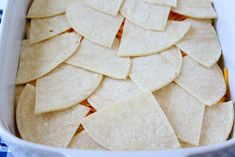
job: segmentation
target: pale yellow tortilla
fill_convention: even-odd
[[[126,19],[125,22],[124,29],[120,46],[118,55],[121,56],[143,56],[161,52],[171,47],[183,38],[184,36],[188,31],[190,27],[190,23],[186,21],[168,21],[165,32],[159,32],[155,31],[147,30],[136,25]]]
[[[217,64],[214,65],[209,68],[206,67],[198,63],[189,57],[187,56],[183,58],[183,64],[181,72],[179,76],[175,81],[179,85],[185,89],[199,100],[204,104],[210,106],[211,106],[215,104],[220,101],[221,98],[225,95],[226,91],[226,87],[222,71],[221,70]]]
[[[25,34],[24,35],[26,39],[29,39],[30,37],[31,23],[32,22],[27,21],[26,23],[25,30]]]
[[[177,43],[176,46],[186,53],[196,61],[203,65],[207,67],[210,67],[216,63],[219,59],[221,55],[221,49],[220,44],[217,37],[216,32],[210,21],[206,20],[198,20],[191,19],[187,20],[191,23],[191,26],[189,31],[182,40]]]
[[[190,17],[194,18],[205,19],[212,19],[217,18],[216,12],[215,11],[210,1],[206,0],[177,0],[177,6],[176,8],[172,8],[172,11],[179,14]]]
[[[174,47],[171,48],[159,54],[149,55],[151,56],[137,57],[132,59],[132,65],[130,74],[130,78],[142,89],[146,91],[155,91],[165,86],[175,80],[178,75],[179,75],[181,67],[182,59],[181,53],[178,48]],[[173,62],[179,63],[179,65],[174,65]],[[161,54],[167,53],[167,55],[165,56]],[[176,61],[172,61],[173,58]],[[178,57],[174,58],[176,56]],[[167,59],[170,58],[169,60]]]
[[[181,147],[183,148],[187,148],[196,147],[192,145],[187,143],[181,142],[180,143]]]
[[[72,108],[59,112],[51,112],[51,113],[35,115],[34,113],[35,105],[35,98],[36,90],[34,86],[27,84],[25,88],[20,96],[17,106],[16,115],[17,126],[20,133],[21,138],[28,141],[36,143],[41,144],[58,147],[65,147],[68,145],[80,124],[80,119],[84,118],[88,112],[89,108],[78,104]]]
[[[85,130],[80,133],[74,136],[70,143],[68,147],[73,149],[86,150],[107,150],[107,149],[96,143],[88,134]]]
[[[158,5],[168,6],[175,7],[177,6],[177,1],[179,0],[144,0],[144,1]]]
[[[53,37],[70,29],[71,27],[71,26],[68,22],[66,17],[65,14],[64,14],[53,17],[40,19],[32,19],[31,21],[30,38],[30,43],[32,44],[37,43],[42,41]]]
[[[31,45],[29,44],[29,40],[25,40],[22,44],[20,56],[20,60],[18,72],[16,80],[16,84],[24,84],[28,82],[30,82],[43,76],[55,68],[60,64],[66,60],[68,58],[75,52],[79,45],[80,44],[81,36],[76,33],[67,33],[56,36],[56,37],[37,44]]]
[[[66,9],[67,0],[34,0],[31,6],[27,15],[27,18],[41,18],[50,17],[64,13]]]
[[[25,85],[17,85],[19,86],[15,86],[15,97],[14,101],[15,99],[15,104],[17,104],[19,98],[21,93],[25,87]]]
[[[164,114],[154,97],[151,93],[143,93],[138,95],[116,103],[105,109],[98,111],[91,115],[86,118],[82,119],[82,124],[90,136],[92,138],[99,144],[108,149],[112,151],[117,151],[121,150],[123,151],[146,150],[158,150],[180,148],[180,145],[177,139],[173,129]]]
[[[93,107],[97,110],[100,110],[105,108],[120,100],[129,98],[137,94],[142,92],[142,90],[130,79],[122,80],[114,79],[107,77],[106,76],[98,88],[88,99],[88,101],[91,105]]]
[[[66,15],[70,23],[75,31],[76,31],[88,39],[95,43],[105,47],[111,47],[115,38],[116,35],[124,19],[120,14],[117,14],[117,16],[111,16],[101,12],[97,11],[86,5],[84,0],[72,0],[67,7],[66,11]]]
[[[234,110],[233,103],[232,101],[228,101],[230,102],[220,103],[215,105],[211,107],[207,107],[205,111],[204,119],[202,128],[200,141],[200,145],[207,145],[220,143],[227,140],[228,137],[232,129],[233,124],[234,120]]]
[[[179,140],[193,145],[199,145],[199,143],[201,131],[203,120],[205,105],[204,105],[189,93],[178,85],[174,83],[172,83],[167,86],[155,92],[154,95],[158,101],[164,112],[169,121],[174,129]]]
[[[102,75],[90,72],[70,65],[62,64],[57,68],[47,75],[37,80],[36,85],[36,101],[35,114],[48,112],[61,110],[69,108],[81,102],[90,96],[95,90],[99,85],[102,80]]]
[[[175,47],[172,47],[164,51],[163,51],[160,53],[159,54],[170,63],[175,67],[177,68],[177,71],[179,75],[182,65],[182,55],[179,49],[178,48],[174,46]]]
[[[66,62],[67,63],[88,70],[108,76],[113,78],[120,79],[126,79],[129,74],[131,66],[131,63],[130,58],[124,57],[119,57],[117,56],[119,44],[119,42],[117,39],[114,41],[113,48],[107,48],[97,45],[93,43],[88,40],[84,39],[82,42],[80,47],[73,56],[69,58]]]
[[[121,14],[129,20],[136,24],[137,25],[146,29],[151,30],[160,31],[164,31],[166,27],[167,21],[170,11],[170,7],[156,5],[145,2],[142,0],[125,0],[120,10]]]
[[[101,12],[106,13],[111,15],[116,16],[122,4],[123,0],[110,0],[112,1],[108,0],[85,0],[85,3],[95,9]]]

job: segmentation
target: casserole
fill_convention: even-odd
[[[15,136],[16,135],[14,119],[14,107],[13,103],[15,80],[19,58],[20,46],[24,33],[25,17],[30,0],[21,0],[20,2],[15,0],[7,0],[5,6],[0,32],[0,134],[9,145],[16,157],[27,156],[65,157],[88,156],[165,156],[224,156],[231,155],[235,150],[235,140],[233,137],[232,139],[220,144],[202,147],[191,148],[178,150],[136,152],[113,152],[91,151],[83,151],[67,149],[62,149],[39,145],[24,141]],[[235,72],[233,69],[235,65],[233,42],[235,44],[235,38],[233,34],[235,34],[235,30],[233,22],[235,20],[232,13],[235,6],[235,2],[231,0],[224,2],[217,0],[215,0],[215,8],[218,15],[218,19],[216,23],[216,27],[223,51],[224,66],[227,67],[230,73],[230,89],[232,98],[235,98]]]

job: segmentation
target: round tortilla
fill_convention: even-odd
[[[67,7],[66,12],[67,17],[74,30],[76,31],[88,39],[95,43],[105,47],[112,47],[113,42],[118,31],[124,19],[119,13],[117,16],[111,16],[101,12],[95,10],[85,4],[84,0],[72,0]]]
[[[124,30],[122,36],[121,44],[120,44],[118,56],[143,56],[161,52],[171,47],[183,38],[184,36],[188,31],[190,27],[190,23],[186,21],[168,21],[165,32],[159,32],[155,31],[147,30],[143,28],[139,27],[128,20],[125,20]]]
[[[126,79],[129,74],[131,66],[131,63],[130,58],[120,57],[117,56],[119,44],[119,42],[117,39],[114,41],[113,48],[107,48],[97,45],[93,43],[88,40],[84,39],[82,42],[80,47],[73,56],[69,58],[66,62],[67,63],[88,70],[108,76],[113,78],[120,79]]]
[[[207,107],[205,110],[205,112],[203,124],[202,128],[200,141],[200,145],[207,145],[220,143],[227,140],[228,137],[232,129],[234,120],[234,110],[233,103],[232,101],[228,101],[230,102],[220,103],[215,105],[211,107]]]
[[[61,110],[69,108],[81,102],[90,96],[95,90],[99,85],[102,80],[102,75],[97,74],[72,66],[66,64],[62,64],[57,68],[47,75],[37,80],[36,85],[36,103],[35,114],[48,112]]]
[[[226,91],[226,86],[222,71],[221,70],[217,64],[214,65],[209,68],[206,67],[198,63],[189,57],[187,56],[183,58],[183,64],[181,72],[179,76],[175,81],[179,85],[185,89],[199,100],[204,104],[210,106],[211,106],[215,104],[220,101],[221,98],[225,95]]]
[[[172,8],[172,11],[179,14],[190,17],[195,18],[206,19],[210,19],[217,18],[216,12],[215,11],[210,1],[208,0],[177,0],[177,6],[176,8]]]
[[[177,0],[143,0],[150,3],[153,3],[157,5],[161,5],[165,6],[176,7],[177,5]]]
[[[90,109],[86,107],[81,105],[76,105],[75,107],[59,112],[53,112],[44,114],[34,115],[35,103],[35,98],[36,90],[34,86],[27,84],[21,94],[17,105],[16,116],[17,126],[20,133],[22,139],[36,143],[41,144],[58,147],[65,147],[68,145],[80,124],[80,120],[85,117],[89,110]]]
[[[60,64],[66,60],[68,58],[75,52],[79,45],[80,44],[81,36],[76,33],[66,33],[57,36],[49,40],[36,44],[30,45],[28,40],[23,41],[21,48],[20,60],[18,72],[16,80],[16,84],[24,84],[28,82],[30,82],[39,78],[43,76],[55,68]]]
[[[181,142],[185,142],[194,145],[199,145],[201,131],[203,120],[205,105],[204,105],[198,100],[180,86],[174,83],[172,83],[167,86],[155,92],[154,95],[158,101],[164,112],[169,121],[174,129],[176,133],[176,135]]]
[[[180,148],[180,145],[175,134],[173,129],[164,114],[154,97],[151,93],[142,93],[138,95],[116,103],[105,109],[98,111],[91,115],[81,120],[83,126],[90,136],[92,138],[99,144],[108,149],[112,151],[119,151],[154,150],[158,150]]]
[[[210,67],[216,63],[219,59],[221,55],[221,49],[220,44],[217,37],[216,32],[211,24],[211,22],[207,20],[202,20],[188,19],[188,20],[191,24],[190,30],[189,31],[182,40],[177,43],[176,46],[178,47],[196,61],[201,64],[207,67]]]
[[[174,47],[171,48],[159,54],[156,54],[148,56],[133,58],[132,61],[132,66],[130,74],[130,78],[141,88],[146,91],[155,91],[165,86],[175,80],[175,78],[179,75],[181,67],[182,59],[181,53],[178,48]],[[174,62],[179,63],[179,65],[173,64],[172,63]],[[167,53],[167,55],[161,55],[165,53]],[[173,57],[175,61],[172,61]]]
[[[167,21],[170,11],[170,7],[161,6],[152,4],[145,2],[142,0],[125,0],[120,10],[121,14],[129,20],[139,26],[149,30],[162,31],[164,31],[166,27]]]
[[[66,9],[67,0],[34,0],[31,6],[27,15],[27,18],[41,18],[50,17],[64,13]]]
[[[73,149],[86,150],[107,150],[107,149],[96,143],[88,134],[85,130],[80,133],[74,136],[70,143],[68,147]]]
[[[34,44],[42,41],[53,37],[66,31],[70,29],[71,27],[71,26],[68,22],[66,17],[65,14],[64,14],[53,17],[40,19],[32,19],[31,21],[30,38],[30,44]]]
[[[113,1],[107,0],[85,0],[85,3],[91,7],[101,12],[106,13],[110,15],[116,16],[117,15],[120,8],[122,4],[123,0],[111,0]]]
[[[114,103],[123,99],[126,99],[131,97],[137,94],[142,92],[142,91],[131,79],[121,80],[114,79],[107,77],[105,77],[101,84],[98,88],[88,99],[89,104],[97,110],[100,110],[109,106]]]

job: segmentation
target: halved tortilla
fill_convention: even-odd
[[[175,7],[177,6],[177,1],[179,0],[143,0],[150,3],[153,3],[157,5],[161,5]]]
[[[182,59],[181,53],[178,48],[174,47],[171,48],[159,54],[156,54],[148,56],[133,58],[132,61],[132,66],[130,74],[130,78],[141,88],[146,91],[155,91],[165,86],[175,80],[175,78],[179,75],[181,67]],[[171,59],[175,60],[174,62],[178,63],[180,65],[173,64],[173,62]],[[167,53],[166,54],[168,55],[161,55],[163,54]]]
[[[57,68],[47,75],[37,80],[36,85],[36,103],[35,114],[48,112],[61,110],[69,108],[81,102],[91,95],[99,85],[102,80],[102,75],[94,73],[72,66],[66,64],[62,64]]]
[[[174,83],[172,83],[167,86],[155,92],[154,95],[158,101],[164,112],[169,121],[174,129],[179,140],[193,145],[199,145],[201,130],[202,126],[205,107],[202,103],[185,90],[178,85]]]
[[[189,57],[187,56],[183,58],[183,64],[181,72],[179,76],[175,81],[179,85],[185,89],[199,100],[204,104],[210,106],[214,105],[215,104],[220,101],[221,98],[225,95],[226,91],[226,86],[222,71],[221,70],[217,64],[214,65],[209,68],[206,67],[198,63]]]
[[[142,92],[142,91],[131,79],[121,80],[114,79],[107,77],[106,76],[98,88],[88,99],[89,104],[97,110],[99,110],[107,107],[120,100],[129,98],[137,94]]]
[[[170,63],[175,67],[177,67],[178,70],[176,71],[180,71],[182,66],[182,56],[181,51],[176,47],[174,46],[170,48],[164,51],[163,51],[160,53],[159,54]]]
[[[130,58],[119,57],[117,56],[119,44],[119,42],[117,39],[114,41],[113,48],[107,48],[97,45],[93,43],[88,40],[84,39],[82,42],[80,47],[73,56],[69,58],[66,62],[67,63],[88,70],[108,76],[113,78],[120,79],[126,79],[129,74],[130,70],[131,64]]]
[[[230,102],[220,103],[215,105],[211,107],[207,107],[205,110],[205,112],[203,124],[202,128],[200,141],[200,145],[207,145],[220,143],[227,140],[228,137],[232,129],[233,124],[234,120],[234,110],[233,103],[232,101],[228,101]]]
[[[146,29],[151,30],[160,31],[164,31],[166,27],[167,21],[170,11],[170,7],[161,6],[152,4],[145,2],[142,0],[125,0],[120,10],[121,14],[129,20],[136,24],[137,25]]]
[[[27,21],[25,25],[25,34],[24,32],[25,39],[29,39],[30,37],[31,23],[32,22]]]
[[[74,30],[93,42],[102,46],[109,47],[111,47],[115,38],[116,35],[124,19],[120,14],[117,14],[117,16],[111,16],[101,12],[95,10],[85,4],[84,0],[72,0],[67,7],[66,13],[68,20],[72,26]]]
[[[215,31],[210,21],[206,20],[200,20],[188,19],[188,20],[191,24],[190,30],[189,31],[182,40],[177,43],[176,46],[186,53],[196,61],[203,65],[207,67],[210,67],[216,63],[219,59],[221,55],[221,48]]]
[[[48,18],[38,19],[32,19],[31,21],[30,38],[30,43],[32,44],[48,39],[53,37],[70,29],[71,27],[71,26],[68,22],[66,17],[65,14],[61,14],[63,15],[60,15]]]
[[[207,19],[213,18],[217,18],[216,12],[215,11],[210,1],[208,0],[177,0],[177,6],[176,8],[172,8],[172,11],[179,14],[190,17],[194,18]]]
[[[76,50],[80,44],[81,36],[76,33],[66,33],[57,36],[49,40],[36,44],[30,45],[29,40],[27,40],[23,41],[21,48],[20,60],[18,72],[16,80],[16,84],[24,84],[28,82],[30,82],[43,76],[55,68],[60,64],[70,57]]]
[[[183,38],[184,36],[188,31],[190,27],[190,23],[186,21],[168,21],[165,32],[159,32],[155,31],[147,30],[138,26],[134,24],[128,20],[125,20],[124,30],[123,33],[118,55],[121,56],[143,56],[161,52],[171,47]]]
[[[115,151],[119,151],[150,150],[160,150],[167,149],[180,148],[180,145],[177,139],[173,129],[165,116],[158,103],[154,97],[151,93],[142,93],[138,95],[116,103],[105,109],[98,111],[91,115],[81,120],[83,126],[90,136],[92,138],[99,144],[110,150]]]
[[[27,18],[39,18],[50,17],[64,13],[66,9],[67,0],[34,0],[31,6],[27,15]]]
[[[36,90],[34,86],[27,84],[21,94],[17,105],[16,116],[17,126],[20,133],[22,139],[36,143],[52,146],[61,147],[65,147],[68,145],[80,124],[80,119],[84,118],[88,112],[89,108],[78,104],[72,108],[59,112],[53,112],[44,114],[34,115],[35,103],[35,98]]]
[[[19,98],[21,93],[25,87],[25,85],[18,85],[16,86],[15,87],[15,100],[14,98],[15,104],[17,104]]]
[[[111,0],[113,1],[107,0],[85,0],[85,3],[91,7],[101,12],[109,14],[115,16],[117,15],[120,8],[122,4],[123,0]]]
[[[187,143],[181,142],[180,143],[180,144],[182,148],[185,148],[196,147],[192,145]]]
[[[74,136],[72,140],[68,146],[68,147],[73,149],[88,150],[107,150],[107,149],[96,143],[88,134],[85,130],[80,133]]]

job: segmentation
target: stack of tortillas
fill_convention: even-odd
[[[217,17],[210,0],[80,0],[34,0],[26,17],[30,19],[26,29],[27,38],[22,41],[19,67],[16,82],[16,123],[22,139],[45,145],[78,149],[113,151],[130,151],[176,149],[187,146],[192,147],[219,143],[227,140],[232,128],[234,116],[233,103],[226,96],[226,83],[222,71],[217,63],[221,55],[221,48],[211,20]]]

